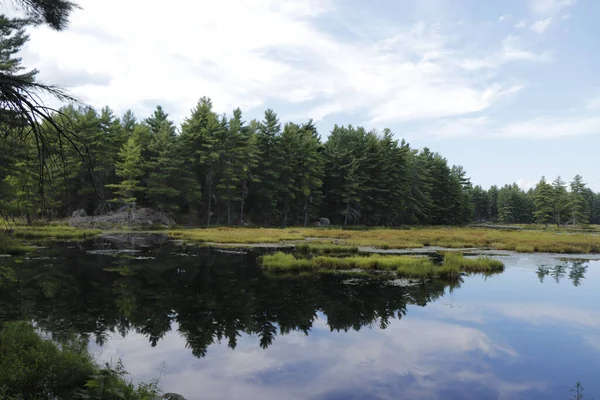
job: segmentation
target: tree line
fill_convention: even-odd
[[[585,186],[579,175],[568,186],[560,177],[550,184],[543,178],[534,189],[526,191],[514,184],[485,190],[480,186],[473,187],[462,166],[451,166],[443,156],[428,149],[414,149],[406,142],[396,140],[389,128],[380,132],[352,126],[334,126],[324,142],[312,121],[282,124],[274,111],[268,109],[261,120],[245,121],[239,108],[229,116],[216,113],[210,98],[202,98],[178,128],[159,105],[148,118],[139,121],[130,110],[118,118],[108,106],[98,112],[91,108],[70,106],[61,109],[54,119],[74,130],[89,150],[94,186],[90,184],[89,172],[79,153],[57,139],[51,146],[56,149],[46,166],[41,166],[32,141],[24,146],[9,139],[2,141],[3,168],[0,172],[1,208],[12,215],[46,216],[52,218],[66,217],[76,209],[84,209],[91,214],[101,214],[130,203],[176,214],[185,222],[206,224],[237,225],[248,223],[277,226],[308,225],[322,217],[329,217],[334,224],[347,225],[394,226],[410,224],[455,225],[486,221],[509,223],[577,224],[600,223],[600,196]],[[45,169],[47,176],[43,197],[39,190],[40,171]],[[47,124],[42,128],[52,130],[54,126]]]
[[[600,193],[596,193],[585,185],[582,175],[576,175],[568,185],[560,176],[550,183],[543,176],[535,187],[528,190],[521,189],[516,183],[502,187],[492,186],[489,190],[485,190],[480,186],[475,186],[471,192],[474,209],[474,220],[478,222],[491,221],[497,221],[503,223],[521,223],[556,224],[557,226],[574,225],[600,224]]]
[[[65,0],[16,2],[28,9],[27,19],[0,18],[0,214],[6,216],[24,216],[28,219],[68,217],[74,210],[83,209],[89,214],[99,215],[129,204],[174,213],[182,223],[234,225],[250,223],[275,226],[307,225],[325,216],[338,225],[394,226],[411,224],[432,225],[459,225],[477,221],[497,221],[505,223],[600,223],[600,197],[586,187],[581,177],[575,177],[569,188],[560,178],[550,184],[542,179],[535,190],[523,191],[516,184],[485,190],[479,186],[473,187],[463,168],[449,164],[443,156],[426,148],[414,149],[404,140],[397,140],[391,130],[376,131],[350,125],[335,125],[324,141],[312,121],[282,123],[273,110],[267,110],[260,120],[245,121],[240,108],[227,115],[215,113],[210,98],[202,98],[181,125],[177,127],[160,105],[149,117],[139,120],[130,110],[118,118],[108,106],[100,110],[74,105],[52,111],[38,102],[40,91],[60,96],[61,92],[35,82],[36,71],[23,68],[18,53],[28,39],[24,27],[45,23],[56,29],[63,29],[74,4]]]
[[[197,223],[235,225],[250,221],[262,225],[306,225],[325,215],[334,223],[347,225],[462,224],[472,219],[471,185],[462,167],[450,166],[444,157],[427,149],[417,150],[404,141],[397,141],[389,129],[379,132],[352,126],[334,126],[326,142],[322,141],[313,122],[281,124],[275,111],[267,110],[262,120],[244,121],[241,110],[237,109],[229,116],[216,114],[210,99],[203,97],[178,129],[159,105],[149,118],[139,121],[130,110],[118,119],[108,106],[97,112],[90,108],[67,106],[54,117],[63,124],[69,124],[88,148],[94,173],[94,188],[90,184],[87,167],[67,143],[53,142],[54,157],[43,167],[32,150],[33,140],[27,147],[6,139],[2,144],[5,169],[1,172],[2,208],[11,214],[43,215],[55,218],[68,216],[73,210],[82,208],[91,214],[100,214],[129,203],[171,212]],[[47,175],[43,199],[38,189],[42,169]],[[54,126],[48,124],[43,128],[52,130]]]

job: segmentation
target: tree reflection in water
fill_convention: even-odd
[[[0,321],[15,320],[34,320],[38,326],[58,339],[63,335],[75,333],[91,337],[101,346],[112,332],[126,335],[131,332],[142,333],[154,347],[176,323],[193,354],[198,357],[206,355],[209,346],[218,341],[226,341],[233,350],[242,334],[257,335],[262,348],[270,346],[277,335],[298,331],[308,335],[319,313],[324,314],[331,331],[359,330],[363,327],[375,325],[383,329],[387,327],[392,319],[400,319],[406,314],[408,305],[424,306],[444,295],[446,291],[459,288],[461,282],[436,281],[411,285],[380,279],[358,279],[334,275],[302,275],[273,278],[265,276],[256,265],[256,254],[229,254],[209,249],[197,249],[182,253],[182,249],[174,246],[164,246],[146,250],[141,258],[125,254],[111,256],[85,253],[84,249],[57,246],[45,252],[44,257],[18,263],[14,260],[11,268],[14,279],[4,280],[0,295]]]

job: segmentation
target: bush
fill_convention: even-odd
[[[107,363],[103,369],[96,365],[87,348],[87,344],[84,340],[72,338],[59,344],[40,336],[31,324],[24,322],[11,322],[3,325],[0,331],[0,399],[9,400],[74,399],[112,400],[116,399],[129,400],[153,400],[159,393],[157,380],[136,385],[124,379],[125,371],[120,361],[114,369]]]
[[[84,385],[90,376],[94,374],[97,369],[87,350],[86,344],[77,340],[72,340],[59,346],[51,341],[43,339],[30,324],[23,322],[5,323],[0,333],[0,385],[6,398],[42,399],[51,398],[72,398],[76,390]]]

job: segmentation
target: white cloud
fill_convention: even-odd
[[[496,342],[484,332],[475,328],[458,324],[415,318],[394,319],[386,330],[364,328],[359,332],[332,333],[321,316],[312,327],[310,336],[306,336],[299,332],[277,336],[269,349],[259,349],[257,336],[241,334],[234,352],[227,348],[226,341],[210,346],[205,358],[199,360],[193,356],[183,337],[176,333],[176,325],[154,348],[150,348],[147,340],[142,334],[132,333],[122,340],[111,336],[103,349],[102,360],[120,357],[135,380],[148,380],[156,375],[156,368],[162,360],[166,363],[165,375],[161,381],[161,386],[190,398],[198,398],[209,392],[213,398],[290,399],[323,398],[328,394],[361,389],[379,398],[390,398],[390,392],[397,396],[399,391],[403,398],[439,398],[451,382],[462,381],[463,390],[472,390],[473,385],[489,388],[498,394],[500,399],[510,399],[523,392],[545,387],[543,382],[527,380],[517,382],[495,375],[492,361],[514,360],[519,355],[511,347]],[[382,387],[383,380],[393,386]]]
[[[509,19],[513,17],[512,16],[511,14],[503,14],[505,15],[501,15],[498,19],[499,22],[501,22]]]
[[[599,96],[589,99],[586,103],[586,109],[594,111],[599,110],[600,110],[600,94]]]
[[[509,123],[495,120],[485,117],[443,119],[427,127],[421,129],[420,133],[446,138],[451,137],[505,138],[510,139],[518,138],[523,139],[547,139],[591,135],[600,135],[600,117],[579,113],[575,115],[559,116],[543,116],[521,121]]]
[[[521,29],[527,27],[527,24],[525,20],[520,20],[516,25],[515,23],[515,28]]]
[[[537,183],[536,181],[532,181],[527,179],[518,179],[516,182],[519,187],[524,190],[528,190],[534,188],[536,188],[535,187]]]
[[[502,43],[502,49],[499,51],[484,58],[467,59],[462,62],[462,66],[469,70],[475,70],[483,68],[498,68],[509,62],[520,61],[550,61],[551,59],[550,55],[546,53],[535,53],[524,49],[518,36],[512,36],[512,35],[505,38]]]
[[[515,91],[516,87],[479,69],[499,68],[506,62],[517,60],[538,60],[541,56],[505,43],[500,55],[483,54],[478,61],[462,43],[440,33],[436,27],[421,23],[406,27],[385,27],[386,37],[373,38],[372,20],[365,19],[362,26],[351,27],[358,37],[348,41],[343,35],[334,36],[325,29],[326,22],[338,20],[346,10],[335,8],[333,1],[304,0],[198,1],[173,0],[168,7],[157,1],[80,0],[83,9],[73,14],[71,28],[64,32],[53,32],[45,28],[34,29],[23,56],[25,64],[39,68],[43,81],[69,86],[72,93],[95,107],[110,105],[119,113],[131,107],[142,118],[160,102],[174,118],[181,121],[202,95],[210,96],[218,112],[228,112],[238,106],[255,114],[274,103],[290,103],[299,117],[321,119],[331,114],[363,112],[373,122],[398,121],[463,115],[487,109],[501,98]]]
[[[545,32],[551,24],[552,22],[552,17],[547,18],[542,20],[539,20],[533,23],[530,28],[532,31],[538,34],[541,34]]]
[[[556,14],[562,10],[575,4],[578,0],[531,0],[530,7],[533,13],[542,16],[552,16]]]

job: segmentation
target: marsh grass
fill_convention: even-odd
[[[272,243],[276,243],[284,241],[297,241],[304,240],[306,236],[300,233],[296,230],[284,229],[259,228],[255,229],[245,228],[221,228],[199,229],[191,229],[173,230],[169,231],[169,235],[174,238],[199,243],[204,243],[208,242],[217,243],[244,244]]]
[[[91,238],[101,234],[101,230],[89,229],[82,229],[61,225],[49,225],[45,226],[17,226],[14,230],[14,236],[19,238],[30,239],[46,239],[67,240]]]
[[[358,247],[354,246],[349,246],[339,245],[331,243],[300,243],[296,245],[296,249],[299,253],[312,254],[330,254],[343,255],[354,254],[358,252]]]
[[[29,246],[23,244],[13,238],[6,235],[0,232],[0,254],[4,254],[17,255],[24,254],[28,252],[33,250],[33,248]]]
[[[466,258],[460,253],[445,253],[443,265],[435,265],[430,258],[426,257],[399,255],[380,255],[339,257],[325,256],[318,256],[311,259],[300,258],[288,253],[278,252],[274,254],[262,256],[259,261],[263,268],[272,273],[285,272],[311,271],[315,272],[359,270],[367,272],[379,271],[392,272],[398,277],[423,279],[438,277],[449,279],[456,279],[463,273],[477,273],[492,274],[504,271],[503,262],[486,257]]]
[[[444,256],[443,267],[457,269],[461,272],[472,273],[496,273],[504,271],[504,264],[500,261],[486,257],[466,258],[461,254],[448,252]]]
[[[573,233],[538,230],[508,230],[477,228],[437,227],[433,228],[346,230],[331,228],[255,229],[243,228],[222,228],[175,230],[168,232],[172,237],[195,242],[232,243],[238,244],[277,243],[284,241],[304,241],[308,238],[318,238],[324,240],[338,240],[343,246],[360,247],[370,247],[382,249],[395,249],[418,248],[426,246],[437,246],[455,249],[462,248],[486,248],[524,252],[544,252],[569,254],[580,253],[600,253],[600,234],[580,232]]]

